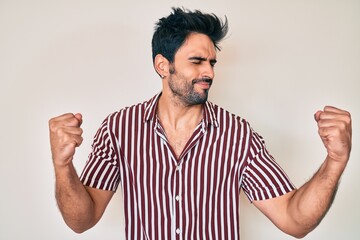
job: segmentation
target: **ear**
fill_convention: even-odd
[[[162,79],[169,75],[169,62],[163,55],[159,54],[158,53],[155,57],[154,62],[154,66],[155,70],[159,75]]]

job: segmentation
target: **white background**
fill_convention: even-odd
[[[1,186],[0,207],[0,240],[27,239],[52,239],[56,240],[73,239],[124,239],[124,227],[122,193],[117,191],[100,223],[92,229],[80,235],[74,233],[65,225],[57,208],[54,196],[54,176],[48,137],[48,118],[67,112],[81,112],[83,116],[84,142],[76,154],[75,165],[80,173],[89,153],[92,138],[103,119],[110,113],[123,107],[149,99],[161,89],[161,82],[153,70],[151,56],[151,40],[154,24],[159,18],[170,14],[170,6],[182,6],[228,16],[230,29],[228,38],[221,44],[223,49],[218,55],[217,74],[210,95],[210,100],[238,115],[247,119],[258,132],[266,139],[268,148],[298,187],[310,178],[322,162],[326,153],[318,136],[313,114],[325,105],[333,105],[349,110],[353,117],[353,149],[351,159],[345,172],[335,201],[330,211],[318,228],[304,239],[357,239],[360,222],[359,126],[360,107],[360,2],[348,0],[339,1],[331,0],[260,0],[206,1],[196,0],[182,1],[158,0],[146,1],[110,0],[98,1],[90,0],[78,1],[0,0],[0,152],[0,182]],[[241,205],[241,237],[246,240],[293,239],[279,231],[242,196]]]

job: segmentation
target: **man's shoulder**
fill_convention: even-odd
[[[146,100],[142,102],[136,103],[132,105],[122,107],[122,108],[109,114],[108,117],[109,118],[111,119],[124,117],[129,115],[129,114],[134,117],[141,117],[143,118],[145,114],[149,111],[151,110],[149,109],[153,107],[155,101],[156,103],[157,95],[156,95],[150,99]]]
[[[213,112],[216,118],[216,119],[220,120],[224,118],[225,117],[232,120],[237,121],[243,124],[245,123],[248,124],[247,120],[239,115],[232,112],[231,112],[225,108],[209,101],[208,103],[210,110],[211,108]]]
[[[110,117],[118,115],[122,115],[122,114],[131,112],[146,108],[146,107],[149,103],[149,101],[143,101],[145,102],[136,103],[132,105],[125,106],[109,114]]]

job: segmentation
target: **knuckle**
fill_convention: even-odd
[[[79,139],[79,145],[83,142],[83,138],[81,136]]]
[[[68,119],[67,122],[69,124],[72,126],[79,126],[80,124],[79,120],[75,117],[72,117]]]
[[[49,120],[48,123],[50,129],[53,129],[55,124],[55,119],[53,118]]]
[[[57,127],[59,128],[54,129],[54,131],[56,134],[56,135],[60,136],[64,135],[64,131],[65,132],[63,128],[61,127]]]
[[[319,128],[318,130],[318,134],[321,135],[323,135],[324,131],[324,129],[323,128]]]
[[[350,113],[346,116],[345,121],[347,124],[351,124],[351,114]]]
[[[346,117],[343,118],[341,122],[344,128],[346,128],[346,127],[351,125],[351,118],[346,116]]]
[[[339,124],[339,128],[342,130],[345,130],[347,127],[347,123],[346,122],[342,122]]]
[[[349,111],[345,111],[345,109],[342,114],[344,119],[347,121],[351,120],[351,113]]]

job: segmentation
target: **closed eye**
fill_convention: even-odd
[[[190,57],[189,59],[192,63],[196,64],[200,64],[201,62],[206,61],[206,58],[200,57]]]
[[[191,57],[188,59],[192,62],[191,63],[198,65],[202,63],[202,62],[206,62],[207,60],[206,58],[200,57]],[[212,59],[209,61],[211,66],[214,67],[217,61],[218,60]]]

